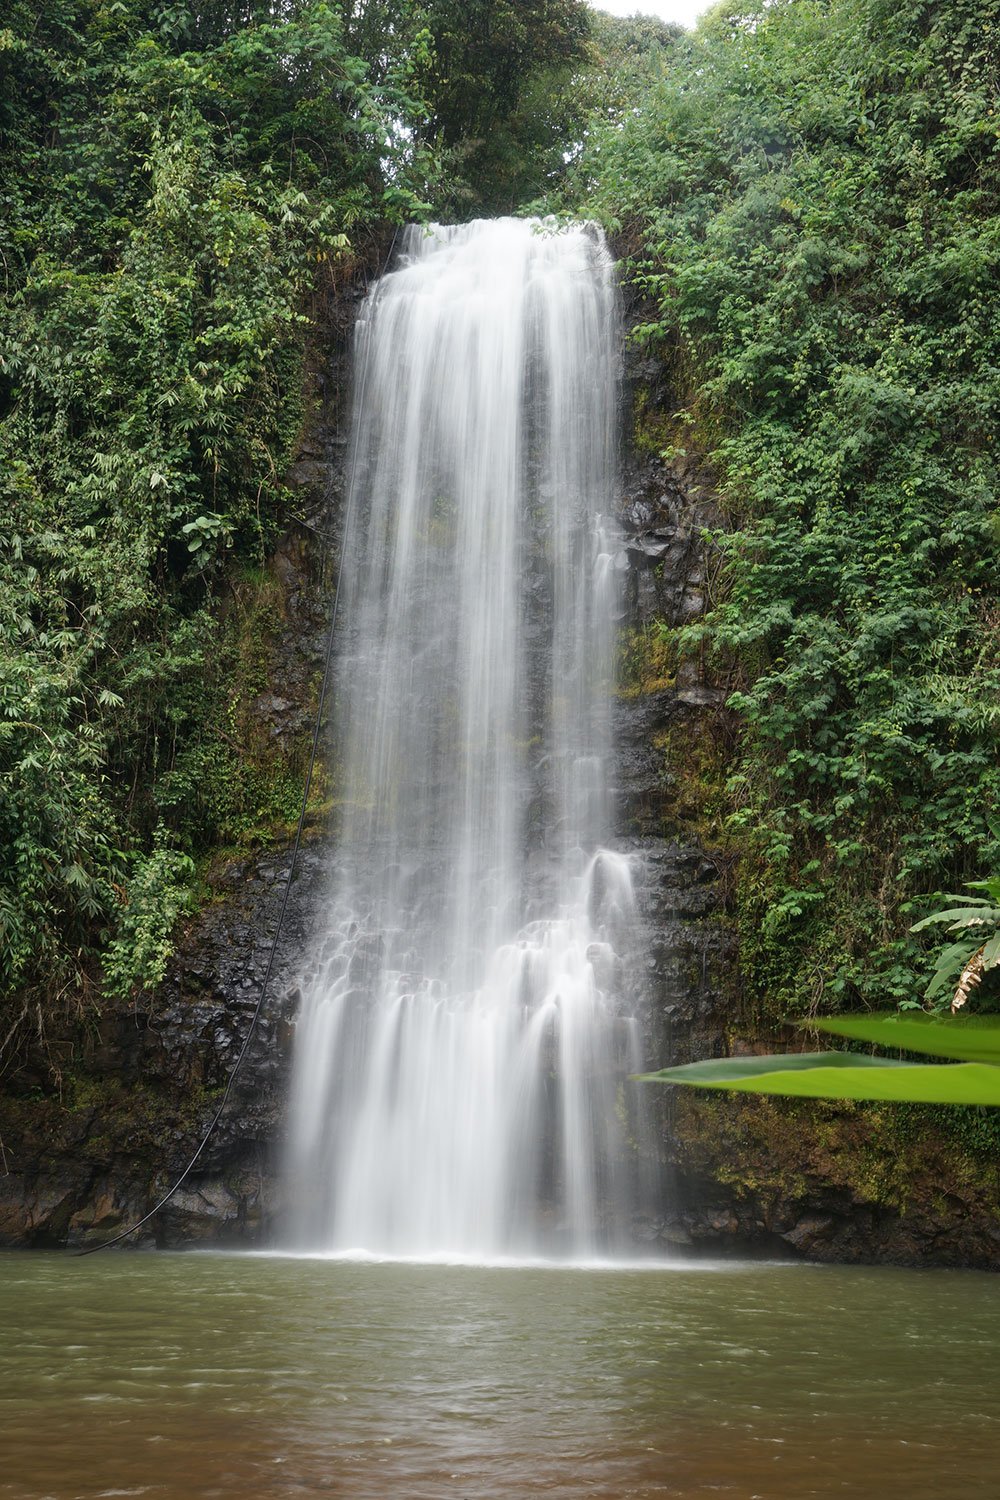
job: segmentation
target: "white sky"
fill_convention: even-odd
[[[692,27],[696,18],[708,8],[712,0],[588,0],[594,9],[600,9],[618,16],[629,16],[637,13],[654,15],[665,21],[677,23],[686,27]]]

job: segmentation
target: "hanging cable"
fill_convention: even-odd
[[[127,1238],[141,1228],[165,1206],[187,1179],[215,1131],[224,1112],[241,1066],[255,1032],[269,987],[303,833],[322,731],[323,713],[333,664],[336,624],[346,557],[356,508],[356,486],[355,482],[358,434],[356,421],[348,461],[349,484],[344,526],[324,658],[324,665],[312,737],[311,750],[288,872],[284,885],[275,933],[271,942],[260,992],[242,1045],[228,1077],[221,1101],[192,1156],[168,1190],[145,1215],[109,1240],[75,1250],[77,1255],[84,1256],[109,1248]],[[358,411],[363,408],[368,375],[368,361],[362,360],[362,383],[358,392],[356,404]],[[376,301],[379,286],[391,261],[399,232],[397,225],[381,273],[376,282]]]

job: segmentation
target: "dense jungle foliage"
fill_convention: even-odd
[[[591,122],[566,201],[598,213],[635,252],[630,272],[649,309],[635,335],[666,362],[676,396],[674,411],[650,414],[658,448],[711,455],[729,525],[717,541],[726,562],[706,621],[682,634],[680,649],[712,648],[722,680],[734,681],[741,750],[725,790],[728,836],[739,855],[736,906],[747,998],[769,1020],[833,1004],[919,1002],[929,962],[907,927],[929,910],[929,895],[997,868],[1000,846],[990,820],[1000,793],[1000,618],[996,582],[1000,526],[995,448],[1000,410],[1000,14],[988,0],[781,0],[734,10],[722,4],[671,51],[668,68]]]
[[[317,3],[307,0],[143,4],[141,0],[12,0],[0,23],[0,814],[0,994],[14,1003],[0,1020],[0,1049],[19,1019],[106,989],[121,993],[161,978],[175,920],[194,901],[196,862],[206,851],[294,817],[301,780],[296,766],[261,766],[248,751],[238,712],[241,642],[233,637],[233,602],[267,596],[252,585],[288,512],[282,479],[305,416],[304,355],[318,303],[346,266],[385,242],[387,225],[426,215],[446,199],[495,204],[509,191],[503,171],[525,175],[526,94],[582,56],[587,24],[580,0],[506,0],[494,5]],[[532,170],[542,175],[553,150],[552,126],[531,120]],[[493,144],[486,178],[476,157],[488,132]]]
[[[305,356],[324,293],[406,219],[549,206],[596,215],[616,232],[646,310],[635,336],[666,364],[677,401],[643,418],[662,452],[710,454],[728,521],[717,542],[726,562],[707,620],[682,635],[681,650],[711,649],[740,727],[740,755],[723,794],[739,870],[736,900],[747,994],[770,1020],[826,1003],[914,1001],[927,963],[909,929],[931,894],[997,868],[1000,844],[988,825],[1000,787],[995,433],[1000,389],[1000,132],[997,99],[1000,20],[987,0],[785,0],[714,9],[690,36],[651,21],[610,22],[573,0],[415,0],[245,1],[12,0],[0,27],[0,990],[14,1001],[0,1038],[27,1008],[158,981],[178,916],[196,900],[198,861],[214,848],[260,837],[295,815],[298,767],[261,765],[249,754],[234,705],[241,664],[232,601],[252,620],[268,609],[262,565],[289,512],[283,477],[308,412]]]

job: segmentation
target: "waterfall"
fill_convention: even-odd
[[[406,232],[398,264],[370,292],[357,328],[355,391],[336,683],[334,776],[340,823],[326,937],[312,964],[297,1029],[290,1130],[294,1239],[301,1247],[412,1256],[591,1255],[615,1246],[635,1195],[638,1170],[627,1073],[641,1065],[635,993],[624,995],[635,926],[629,860],[604,846],[612,830],[608,787],[616,574],[601,533],[614,491],[619,330],[615,268],[599,231],[508,219]]]

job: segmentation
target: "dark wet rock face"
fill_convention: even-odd
[[[10,1097],[4,1103],[3,1136],[8,1171],[0,1180],[0,1243],[25,1246],[90,1245],[111,1237],[145,1214],[189,1162],[222,1099],[222,1094],[250,1028],[261,991],[290,861],[288,850],[230,866],[218,878],[215,900],[188,926],[165,985],[156,994],[104,1009],[78,1059],[75,1086],[60,1100]],[[275,1213],[297,984],[325,889],[329,850],[312,841],[300,850],[265,1003],[225,1110],[184,1186],[132,1242],[140,1244],[257,1244],[268,1236]]]
[[[664,1218],[664,1233],[693,1254],[764,1254],[840,1263],[959,1266],[1000,1269],[1000,1222],[995,1181],[985,1192],[983,1181],[965,1172],[946,1136],[928,1127],[891,1161],[880,1144],[870,1115],[863,1109],[831,1102],[716,1096],[679,1090],[670,1117],[676,1194]]]

